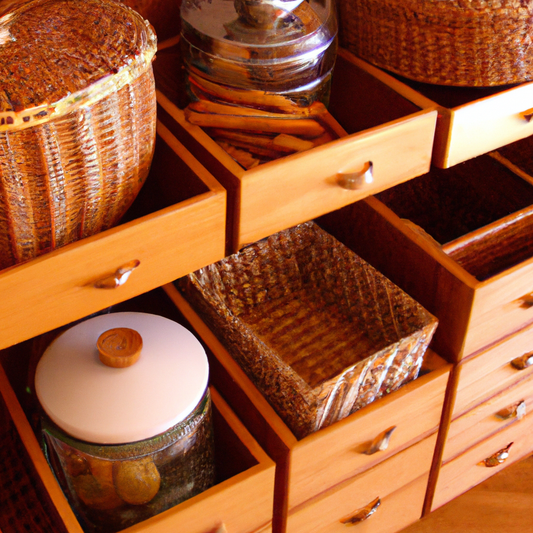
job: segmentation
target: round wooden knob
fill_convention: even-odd
[[[122,368],[130,366],[137,362],[140,356],[143,344],[141,335],[133,329],[120,327],[111,329],[106,331],[100,335],[97,342],[97,346],[101,362],[110,367],[118,368]]]

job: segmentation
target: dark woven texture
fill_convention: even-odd
[[[3,400],[0,395],[0,436],[1,442],[0,465],[0,532],[5,533],[20,533],[24,532],[39,533],[67,533],[66,528],[57,513],[31,461],[12,421]]]
[[[340,44],[356,55],[380,67],[414,80],[435,84],[478,87],[511,84],[533,79],[533,47],[531,42],[533,2],[516,0],[340,0]]]
[[[417,377],[424,353],[436,326],[436,319],[385,277],[314,223],[307,223],[274,235],[232,256],[192,274],[182,281],[182,289],[187,297],[298,438],[329,425]]]

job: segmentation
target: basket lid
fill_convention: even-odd
[[[72,437],[89,442],[103,444],[123,444],[147,439],[163,433],[186,418],[201,400],[208,385],[208,364],[205,350],[193,334],[178,323],[157,315],[143,313],[125,312],[97,316],[73,326],[54,340],[44,353],[37,366],[35,378],[36,394],[44,410],[51,420]]]
[[[20,129],[44,122],[70,111],[80,105],[87,105],[116,91],[134,79],[151,64],[157,48],[156,37],[152,27],[135,11],[122,3],[111,0],[19,0],[9,4],[9,8],[0,8],[0,131]]]

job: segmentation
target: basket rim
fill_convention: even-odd
[[[127,59],[124,65],[118,67],[91,84],[52,103],[47,103],[17,111],[12,110],[0,111],[0,132],[17,131],[43,124],[69,113],[81,107],[88,107],[116,92],[132,82],[150,68],[157,50],[157,38],[151,24],[135,11],[124,4],[119,4],[119,8],[126,9],[143,27],[142,46],[138,54]],[[0,23],[7,18],[13,16],[13,11],[0,18]],[[30,1],[22,6],[22,8],[29,8],[34,2]]]

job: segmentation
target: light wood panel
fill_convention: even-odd
[[[475,444],[513,424],[520,424],[520,418],[510,415],[510,418],[505,418],[501,412],[509,408],[510,413],[520,402],[525,413],[530,413],[533,409],[533,378],[530,377],[492,397],[485,399],[482,403],[455,419],[451,422],[444,448],[443,461],[446,462],[459,455]]]
[[[287,524],[287,533],[331,533],[345,531],[347,526],[341,521],[352,516],[359,510],[367,506],[374,498],[379,497],[381,502],[375,513],[364,521],[353,525],[360,531],[375,533],[395,532],[420,518],[427,482],[427,478],[435,444],[436,434],[383,462],[358,476],[322,494],[314,500],[290,512]]]
[[[533,450],[533,442],[529,435],[533,429],[533,416],[530,415],[518,422],[511,425],[480,443],[468,449],[465,453],[443,465],[439,473],[435,494],[431,509],[434,510],[487,479],[509,465],[523,458]],[[479,463],[506,447],[512,442],[508,459],[503,463],[494,467],[487,467]]]
[[[510,386],[517,381],[524,379],[533,375],[533,366],[520,370],[511,365],[511,360],[532,352],[533,342],[533,326],[529,326],[514,334],[506,337],[486,350],[471,357],[462,362],[457,368],[458,376],[457,390],[453,414],[454,418],[480,403],[482,399],[487,398]]]

